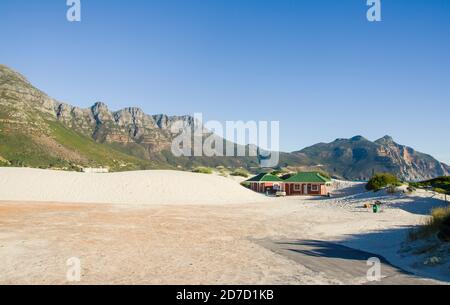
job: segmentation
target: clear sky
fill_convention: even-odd
[[[139,106],[147,113],[188,114],[201,111],[208,120],[280,120],[282,151],[293,151],[318,142],[328,142],[338,138],[362,135],[373,140],[388,134],[401,143],[431,154],[450,165],[450,0],[382,0],[382,22],[369,23],[366,18],[366,0],[112,0],[82,0],[82,22],[70,24],[66,19],[66,0],[0,0],[0,62],[24,74],[31,82],[51,96],[78,106],[86,107],[103,100],[113,110],[129,106]]]

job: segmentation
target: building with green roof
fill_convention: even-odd
[[[302,195],[325,196],[330,194],[329,187],[331,184],[331,179],[325,177],[318,172],[300,172],[284,179],[284,190],[288,196]]]
[[[291,182],[294,183],[327,183],[331,182],[331,180],[321,175],[320,173],[316,172],[299,172],[299,173],[292,175],[288,178],[283,181],[289,183]]]
[[[325,177],[318,172],[298,172],[298,173],[285,176],[281,178],[277,176],[265,173],[256,176],[248,180],[251,189],[257,192],[265,193],[269,192],[270,193],[281,191],[285,192],[287,196],[303,195],[322,196],[330,195],[329,187],[331,186],[331,179]]]
[[[266,192],[273,193],[282,190],[283,180],[277,176],[267,173],[262,173],[260,174],[247,180],[246,182],[250,183],[250,188],[253,190],[257,192],[264,193],[268,193]]]

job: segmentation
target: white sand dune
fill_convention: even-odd
[[[7,201],[27,201],[46,202],[101,203],[150,205],[155,204],[184,205],[191,204],[202,205],[237,204],[266,201],[265,197],[244,188],[235,181],[219,176],[176,171],[143,171],[103,174],[90,174],[21,168],[0,168],[0,200]]]
[[[333,198],[305,197],[274,198],[258,194],[244,188],[235,180],[217,176],[174,171],[148,171],[105,174],[90,174],[30,169],[0,168],[0,261],[0,283],[64,283],[66,260],[70,257],[80,257],[87,271],[83,277],[83,283],[192,284],[349,284],[357,284],[367,282],[365,269],[358,278],[344,279],[336,275],[343,270],[336,253],[325,253],[335,266],[329,273],[312,271],[308,261],[296,260],[274,253],[271,248],[261,247],[255,240],[263,240],[275,244],[282,240],[295,242],[301,240],[318,242],[320,249],[332,242],[382,256],[395,265],[413,273],[436,280],[449,281],[450,259],[447,254],[427,252],[419,256],[404,252],[404,242],[411,227],[422,224],[433,207],[447,205],[437,194],[418,190],[412,194],[387,194],[384,190],[376,193],[366,191],[361,183],[334,181]],[[382,213],[375,214],[362,206],[379,200],[385,203]],[[432,256],[440,256],[442,264],[434,266],[423,265]]]

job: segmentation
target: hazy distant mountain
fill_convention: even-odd
[[[395,143],[391,136],[386,136],[374,142],[368,140],[361,136],[357,136],[350,139],[338,139],[331,143],[320,143],[304,149],[293,154],[305,156],[331,174],[349,179],[359,179],[363,180],[367,179],[377,172],[388,172],[393,173],[405,180],[420,180],[438,176],[449,175],[450,169],[447,165],[440,162],[428,155],[418,152],[411,148]]]
[[[107,166],[114,170],[169,168],[189,169],[197,165],[212,166],[222,165],[233,168],[243,167],[253,170],[258,170],[258,161],[256,157],[181,157],[174,157],[170,151],[172,141],[174,136],[169,130],[175,121],[182,121],[190,128],[194,122],[191,116],[146,115],[140,108],[128,108],[117,111],[110,111],[105,103],[97,103],[87,109],[78,108],[51,98],[31,85],[24,77],[8,68],[0,65],[0,165],[24,166],[50,168],[75,169],[88,166]],[[357,137],[350,139],[340,139],[328,144],[318,144],[294,153],[280,153],[280,166],[302,169],[323,169],[336,176],[351,179],[364,179],[371,176],[373,172],[392,172],[405,179],[416,180],[450,174],[449,167],[429,156],[397,144],[391,138],[386,137],[375,142],[371,142],[361,137]]]

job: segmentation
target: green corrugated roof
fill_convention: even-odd
[[[317,172],[299,172],[293,176],[288,179],[284,180],[285,182],[302,183],[326,183],[332,181],[329,179],[324,177]]]
[[[246,181],[249,182],[282,182],[283,180],[278,177],[274,175],[263,173],[262,173]]]

